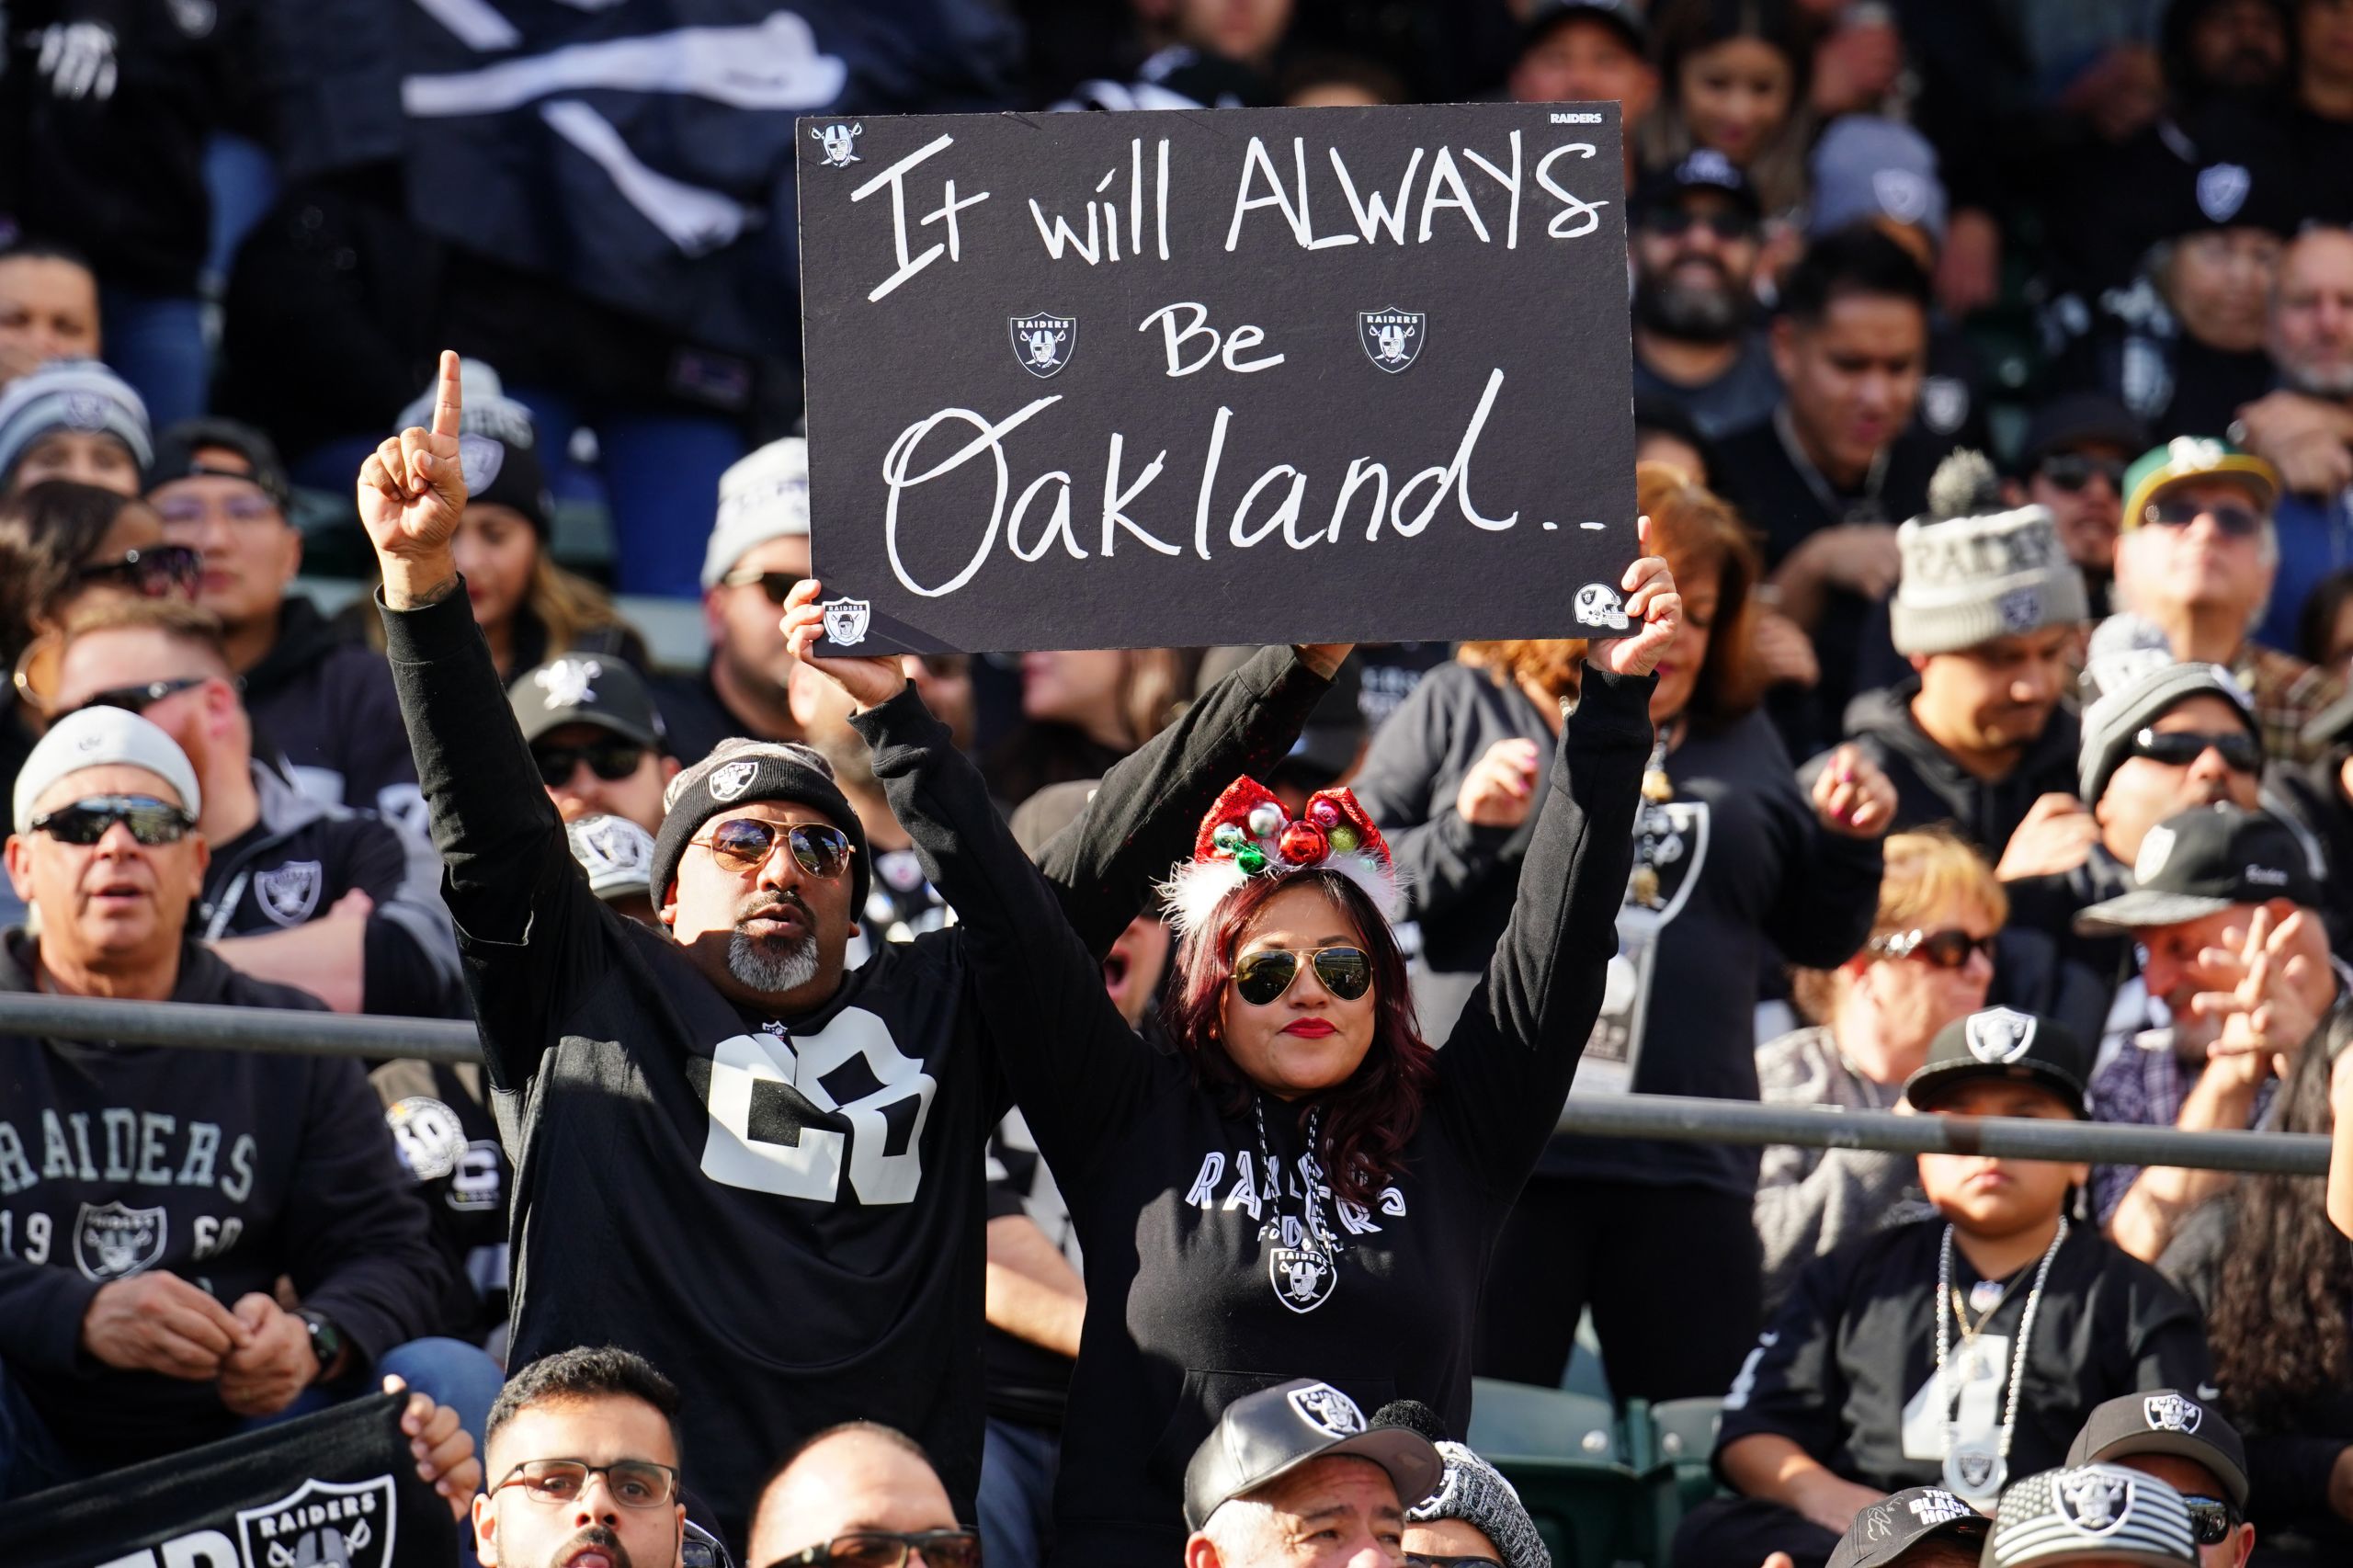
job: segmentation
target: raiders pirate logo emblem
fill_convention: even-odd
[[[1359,1406],[1349,1396],[1327,1384],[1319,1382],[1290,1392],[1288,1400],[1302,1419],[1327,1437],[1339,1439],[1364,1431],[1366,1424]]]
[[[2147,830],[2135,861],[2133,871],[2135,881],[2144,885],[2154,880],[2164,869],[2177,841],[2176,830],[2161,824]]]
[[[461,477],[470,494],[479,494],[494,482],[503,467],[506,448],[500,441],[480,434],[463,434],[459,439]]]
[[[758,767],[756,761],[746,759],[724,764],[712,771],[708,782],[708,790],[713,799],[722,802],[732,801],[741,797],[751,785],[756,775]]]
[[[102,1283],[135,1275],[157,1264],[164,1256],[168,1230],[166,1212],[161,1206],[133,1210],[116,1200],[101,1205],[83,1203],[75,1226],[74,1246],[75,1264],[85,1278]]]
[[[1269,1251],[1269,1274],[1276,1296],[1293,1312],[1303,1313],[1313,1311],[1329,1300],[1336,1285],[1336,1269],[1334,1258],[1326,1252],[1279,1245]]]
[[[1992,1007],[1970,1016],[1964,1022],[1964,1040],[1972,1056],[1984,1063],[2001,1064],[2016,1062],[2029,1050],[2035,1036],[2037,1022],[2031,1016],[2006,1007]]]
[[[2200,170],[2196,180],[2196,198],[2200,210],[2213,224],[2227,224],[2239,211],[2251,189],[2251,176],[2246,167],[2234,164],[2218,164]]]
[[[1622,597],[1607,583],[1587,583],[1577,590],[1573,601],[1573,616],[1579,625],[1618,631],[1626,631],[1631,626]]]
[[[1427,339],[1427,313],[1390,308],[1358,312],[1360,344],[1374,366],[1392,375],[1409,369],[1416,360]]]
[[[862,135],[862,121],[847,124],[836,122],[831,125],[812,128],[811,135],[819,145],[824,165],[842,168],[862,160],[854,151],[855,140]]]
[[[2202,1407],[2180,1394],[2167,1393],[2146,1396],[2143,1403],[2144,1415],[2150,1429],[2174,1431],[2188,1434],[2196,1432],[2202,1419]]]
[[[237,1511],[236,1521],[244,1563],[255,1568],[387,1568],[393,1562],[397,1517],[394,1484],[391,1475],[382,1475],[351,1484],[309,1480],[293,1493],[263,1506]]]
[[[603,672],[597,660],[567,657],[557,660],[534,673],[533,681],[543,692],[543,707],[550,711],[575,709],[592,701],[596,696],[593,683]]]
[[[2040,595],[2033,587],[2015,589],[2000,597],[1996,603],[1997,615],[2006,631],[2014,635],[2035,630],[2040,616],[2041,608]]]
[[[2056,1505],[2060,1516],[2083,1534],[2097,1537],[2111,1534],[2122,1525],[2131,1510],[2135,1488],[2129,1472],[2087,1469],[2058,1476]]]
[[[81,431],[98,431],[106,428],[110,406],[108,400],[95,393],[77,392],[67,393],[60,403],[60,415],[67,426]]]
[[[822,605],[824,633],[830,641],[842,646],[854,646],[865,641],[870,622],[870,601],[845,597],[826,601]]]
[[[254,888],[264,913],[280,926],[296,926],[310,919],[317,909],[324,882],[321,861],[291,861],[254,877]]]
[[[1075,352],[1077,323],[1074,317],[1042,312],[1007,318],[1013,350],[1017,362],[1035,378],[1051,379],[1068,364]]]
[[[1871,183],[1874,199],[1883,213],[1898,223],[1916,224],[1927,214],[1931,202],[1931,192],[1927,182],[1915,171],[1900,168],[1881,168],[1872,173]]]

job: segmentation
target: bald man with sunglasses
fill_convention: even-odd
[[[853,1417],[888,1422],[933,1455],[960,1517],[971,1517],[983,1430],[983,1142],[1006,1107],[992,1050],[969,999],[962,935],[954,928],[885,946],[855,970],[846,955],[871,869],[863,831],[821,756],[790,741],[724,743],[670,781],[648,879],[667,937],[611,914],[581,875],[468,608],[449,547],[465,500],[456,356],[447,355],[431,431],[415,427],[381,446],[359,475],[358,506],[381,566],[388,649],[459,927],[502,1131],[516,1165],[512,1358],[519,1362],[580,1344],[616,1344],[672,1369],[695,1414],[683,1457],[728,1538],[742,1542],[766,1463],[815,1432]],[[1283,756],[1346,650],[1325,647],[1263,653],[1108,776],[1086,816],[1040,857],[1078,930],[1107,950],[1232,775],[1265,772]]]

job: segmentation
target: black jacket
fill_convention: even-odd
[[[445,1267],[427,1240],[426,1213],[403,1174],[374,1096],[358,1062],[336,1059],[0,1037],[0,1352],[7,1374],[71,1456],[109,1468],[229,1437],[243,1422],[222,1406],[211,1383],[107,1368],[81,1348],[81,1323],[102,1285],[153,1269],[169,1270],[228,1305],[290,1275],[305,1305],[333,1318],[353,1343],[360,1382],[369,1360],[431,1329]],[[321,1006],[305,993],[243,977],[192,937],[184,945],[173,1002],[303,1009]],[[32,989],[30,939],[14,931],[0,941],[0,992]]]
[[[1028,865],[974,769],[910,694],[851,721],[875,747],[876,773],[959,918],[977,995],[1039,1147],[1056,1174],[1084,1245],[1087,1306],[1057,1486],[1055,1564],[1170,1562],[1180,1550],[1182,1476],[1194,1450],[1232,1400],[1296,1375],[1324,1377],[1371,1408],[1400,1396],[1429,1403],[1454,1431],[1468,1421],[1477,1304],[1498,1231],[1546,1140],[1602,996],[1643,762],[1650,749],[1649,678],[1620,680],[1596,670],[1559,746],[1542,829],[1531,838],[1509,928],[1437,1062],[1438,1083],[1393,1178],[1369,1210],[1338,1205],[1321,1183],[1301,1122],[1311,1107],[1267,1099],[1230,1117],[1181,1056],[1163,1056],[1132,1033],[1102,992],[1098,958],[1064,923],[1051,889]],[[1295,1238],[1309,1198],[1302,1181],[1315,1185],[1322,1218],[1339,1243],[1336,1267],[1301,1258]]]
[[[966,1517],[977,1483],[983,1419],[983,1142],[1006,1102],[971,994],[970,938],[961,926],[884,945],[815,1013],[783,1020],[739,1009],[665,937],[615,914],[590,892],[530,760],[465,598],[456,593],[438,605],[383,614],[395,676],[458,925],[502,1134],[515,1163],[511,1365],[577,1345],[615,1343],[643,1354],[682,1387],[688,1483],[739,1540],[766,1470],[803,1437],[854,1416],[888,1422],[924,1445]],[[1327,685],[1283,649],[1263,653],[1106,779],[1085,818],[1044,853],[1093,951],[1106,950],[1142,903],[1151,880],[1185,853],[1200,815],[1236,773],[1272,767]]]
[[[1993,862],[1997,860],[2027,811],[2042,793],[2075,793],[2080,732],[2076,717],[2063,708],[2056,709],[2007,777],[1990,782],[1969,772],[1919,727],[1909,708],[1921,684],[1915,676],[1894,687],[1861,693],[1847,707],[1844,733],[1889,775],[1899,798],[1891,831],[1903,831],[1937,823],[1949,823]],[[1801,770],[1801,783],[1810,788],[1825,759],[1817,756]]]
[[[421,834],[425,825],[415,768],[400,725],[398,703],[385,660],[347,624],[324,617],[308,597],[293,594],[281,605],[278,636],[261,660],[244,676],[244,696],[256,733],[256,755],[275,749],[303,792],[324,801],[384,812]]]

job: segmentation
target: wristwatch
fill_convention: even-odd
[[[347,1344],[343,1332],[334,1321],[323,1313],[306,1309],[297,1309],[296,1314],[306,1325],[310,1344],[317,1362],[318,1369],[312,1381],[315,1382],[323,1379],[342,1355]]]

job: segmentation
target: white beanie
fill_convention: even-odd
[[[195,771],[184,753],[165,732],[147,719],[120,709],[96,707],[74,711],[51,727],[29,754],[17,777],[13,796],[14,831],[20,835],[30,833],[35,803],[56,781],[86,769],[108,765],[129,765],[153,772],[172,788],[191,817],[200,812],[201,801]]]
[[[1961,449],[1945,459],[1929,487],[1930,515],[1905,522],[1897,531],[1902,574],[1890,607],[1891,637],[1899,654],[1929,655],[1969,649],[1996,638],[2083,621],[2088,615],[2088,599],[2081,572],[2065,554],[2049,511],[2037,505],[1999,510],[1998,484],[1990,463],[1979,453]]]
[[[700,579],[705,591],[714,587],[753,548],[779,537],[805,537],[811,532],[806,438],[787,436],[757,449],[728,468],[720,480],[717,510]]]

